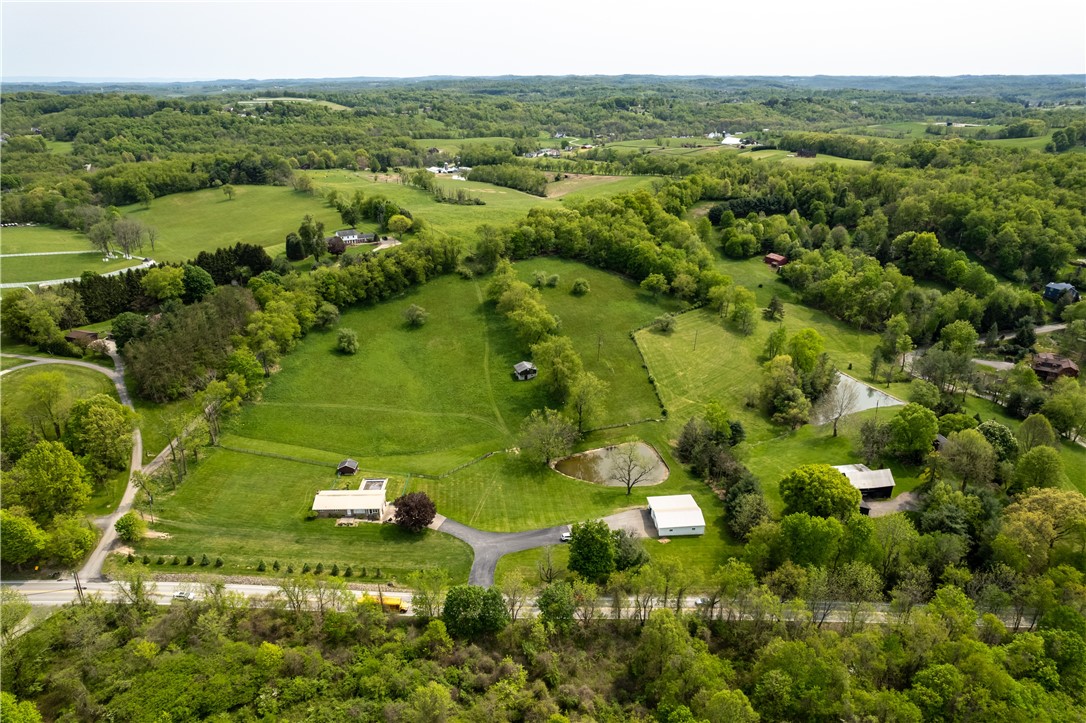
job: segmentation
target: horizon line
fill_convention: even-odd
[[[875,74],[827,73],[799,74],[776,73],[715,74],[709,73],[585,73],[479,74],[452,74],[357,76],[233,77],[160,77],[82,76],[0,76],[0,83],[61,83],[84,84],[107,83],[141,83],[150,84],[195,83],[323,81],[378,81],[504,79],[581,77],[602,78],[646,77],[692,79],[759,78],[881,78],[980,78],[991,77],[1020,78],[1054,76],[1059,77],[1081,76],[1086,80],[1086,73],[1076,72],[1012,73],[898,74],[891,73]]]

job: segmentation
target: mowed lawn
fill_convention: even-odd
[[[210,559],[223,558],[223,568],[171,566],[154,569],[166,572],[214,571],[229,574],[254,574],[261,559],[272,575],[271,564],[278,559],[284,571],[290,563],[299,574],[304,563],[323,563],[326,573],[337,563],[342,571],[351,564],[356,577],[365,566],[371,579],[379,567],[384,581],[393,578],[403,581],[410,572],[424,568],[445,568],[456,582],[466,581],[472,558],[469,546],[447,535],[429,531],[416,535],[404,533],[394,525],[361,524],[356,527],[335,527],[335,519],[305,520],[316,491],[336,487],[334,468],[223,450],[212,450],[198,465],[174,495],[162,495],[154,511],[158,519],[154,529],[170,537],[145,539],[136,550],[151,557],[193,556],[197,562],[206,554]]]
[[[122,269],[135,267],[141,264],[140,259],[126,259],[118,257],[104,262],[99,253],[78,253],[58,255],[8,257],[0,259],[0,283],[36,282],[79,277],[85,271],[92,271],[102,274]]]
[[[298,229],[303,217],[307,214],[324,223],[329,236],[342,223],[338,213],[327,205],[319,195],[299,193],[290,188],[270,186],[237,186],[234,200],[228,199],[219,188],[170,195],[155,199],[148,208],[135,204],[122,208],[124,215],[156,228],[159,234],[154,251],[146,245],[142,254],[160,261],[180,262],[193,259],[202,250],[212,250],[242,242],[268,247],[283,244],[287,234]]]
[[[334,465],[347,455],[359,461],[363,474],[391,477],[391,498],[406,489],[430,492],[441,513],[472,526],[491,531],[520,531],[591,519],[645,504],[645,495],[690,492],[701,501],[712,532],[701,540],[672,543],[665,554],[713,563],[733,544],[724,531],[719,503],[704,484],[691,478],[671,456],[668,427],[664,422],[651,422],[594,432],[577,446],[581,450],[634,437],[647,439],[663,453],[673,476],[661,486],[637,489],[628,498],[623,488],[605,487],[567,478],[539,465],[527,464],[514,450],[523,418],[548,403],[541,383],[513,381],[511,367],[529,354],[494,308],[484,303],[485,279],[466,280],[448,275],[378,306],[344,312],[339,324],[359,332],[360,351],[351,357],[335,351],[335,332],[313,332],[282,362],[282,370],[271,379],[261,402],[245,409],[223,437],[223,447],[201,462],[174,497],[159,502],[160,530],[172,535],[169,540],[148,540],[138,548],[155,558],[160,554],[223,556],[226,571],[240,572],[262,559],[359,566],[366,559],[338,541],[358,539],[359,550],[381,559],[382,568],[413,567],[396,561],[400,537],[386,537],[388,526],[336,530],[327,521],[303,522],[315,491],[335,484]],[[537,270],[561,275],[559,287],[542,289],[543,298],[585,359],[586,368],[610,382],[609,396],[597,423],[618,424],[658,416],[660,409],[629,332],[667,309],[622,277],[557,259],[536,259],[516,265],[519,274],[527,279]],[[409,329],[401,314],[413,302],[431,312],[426,326]],[[572,297],[568,288],[577,277],[588,278],[592,291],[584,297]],[[452,552],[438,550],[457,571]],[[442,564],[440,557],[427,557],[431,564]]]
[[[32,253],[63,251],[93,251],[92,246],[88,238],[79,232],[69,229],[54,228],[45,226],[20,226],[0,229],[0,253],[5,254]]]
[[[542,287],[540,291],[547,308],[561,320],[561,333],[570,338],[583,361],[586,371],[594,374],[609,385],[603,413],[593,421],[593,427],[660,417],[661,411],[639,353],[629,334],[664,313],[677,310],[675,302],[669,298],[654,299],[628,278],[594,269],[577,262],[548,257],[532,259],[516,264],[519,278],[532,284],[536,270],[547,276],[558,274],[560,281],[556,287]],[[592,291],[581,297],[569,293],[573,282],[578,277],[588,280]]]
[[[39,372],[57,372],[64,378],[69,401],[72,402],[99,394],[105,394],[118,401],[116,389],[108,376],[88,369],[62,364],[49,364],[14,370],[0,377],[0,408],[5,419],[23,421],[37,428],[36,424],[30,422],[26,414],[29,402],[23,392],[27,380]],[[114,510],[124,492],[128,475],[127,471],[118,471],[96,486],[84,510],[90,516],[98,516]],[[39,434],[44,433],[45,439],[55,440],[55,434],[51,424],[46,422],[43,430],[39,429]],[[14,360],[4,359],[4,368],[8,368],[7,363]]]
[[[357,355],[344,355],[335,350],[335,332],[314,332],[282,362],[282,371],[271,380],[261,404],[246,411],[232,432],[240,437],[301,446],[356,458],[368,469],[437,474],[484,453],[512,446],[520,419],[544,403],[541,385],[518,383],[512,379],[512,365],[524,355],[509,335],[500,332],[504,322],[492,308],[482,303],[483,283],[445,276],[403,296],[368,309],[354,309],[343,314],[338,325],[356,330],[361,344]],[[430,320],[420,329],[409,328],[401,315],[413,303],[428,309]]]

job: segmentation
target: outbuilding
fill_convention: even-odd
[[[892,495],[895,484],[891,469],[872,470],[862,464],[833,466],[844,475],[852,486],[860,491],[863,500],[876,499],[889,499]]]
[[[678,495],[647,497],[650,514],[660,537],[703,535],[705,531],[705,521],[701,510],[690,494]]]
[[[65,336],[65,340],[82,346],[86,346],[92,342],[97,341],[100,337],[99,333],[91,331],[75,329],[68,332]]]
[[[538,372],[537,368],[532,362],[526,361],[521,361],[514,365],[513,372],[516,379],[521,381],[533,379],[537,376]]]
[[[337,468],[337,475],[353,475],[357,473],[359,466],[358,462],[350,458],[348,458],[340,463]]]
[[[788,263],[788,258],[780,254],[774,253],[768,253],[763,257],[763,262],[770,266],[771,268],[778,269]]]
[[[1047,300],[1055,302],[1062,298],[1066,294],[1070,294],[1070,301],[1075,302],[1080,301],[1081,297],[1079,292],[1072,284],[1059,282],[1053,282],[1046,285],[1042,296]]]

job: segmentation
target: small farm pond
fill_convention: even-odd
[[[855,390],[853,403],[846,413],[850,414],[870,409],[901,405],[906,404],[902,400],[895,398],[876,388],[868,385],[847,375],[838,373],[839,387],[842,391]],[[828,420],[820,419],[815,419],[815,423],[822,423]]]
[[[570,477],[608,486],[625,486],[625,480],[640,477],[639,486],[660,484],[668,478],[669,469],[654,447],[643,441],[624,443],[586,451],[559,460],[553,465],[557,471]]]

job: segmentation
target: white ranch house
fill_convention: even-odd
[[[366,519],[378,520],[382,519],[388,507],[386,493],[388,478],[367,478],[362,480],[357,490],[318,490],[312,505],[312,511],[323,517],[358,517]]]

